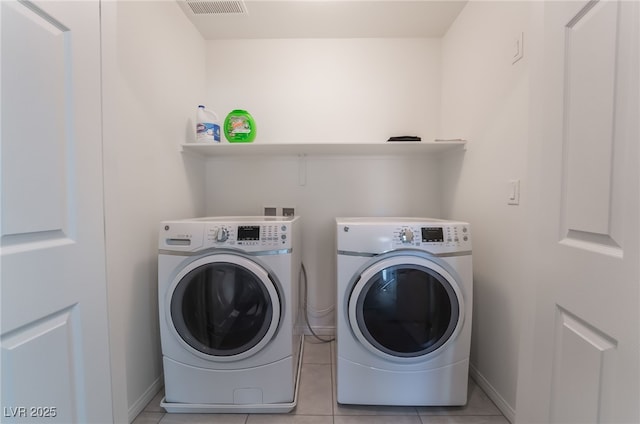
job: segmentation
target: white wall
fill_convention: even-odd
[[[455,157],[442,162],[443,194],[443,215],[448,218],[470,220],[474,236],[474,318],[472,340],[472,372],[509,418],[513,419],[516,396],[521,300],[523,278],[525,222],[528,204],[526,175],[528,132],[528,60],[526,43],[524,58],[512,65],[513,43],[518,33],[523,32],[527,41],[529,2],[469,2],[443,39],[442,98],[443,132],[458,131],[469,140],[464,162]],[[507,206],[507,180],[521,179],[521,205]]]
[[[438,137],[440,90],[440,41],[433,39],[280,39],[276,40],[219,40],[207,42],[207,104],[219,113],[221,121],[234,108],[246,109],[256,118],[258,131],[255,143],[346,142],[384,142],[391,135],[419,135],[426,139]],[[296,207],[296,213],[303,218],[303,260],[308,274],[311,323],[318,331],[332,332],[334,327],[335,285],[334,218],[338,216],[440,216],[437,162],[434,158],[405,156],[385,157],[368,157],[363,145],[364,156],[308,156],[301,165],[297,157],[250,157],[214,159],[207,163],[207,215],[260,215],[265,205]],[[304,185],[300,185],[300,166],[304,169]]]
[[[185,17],[175,2],[106,2],[102,4],[104,92],[104,142],[107,269],[110,317],[110,335],[113,377],[114,412],[115,422],[126,422],[135,416],[162,385],[162,375],[157,306],[157,239],[158,223],[164,219],[198,216],[204,213],[204,166],[201,161],[180,154],[178,146],[190,137],[196,109],[205,85],[204,41]]]
[[[382,142],[392,135],[418,135],[430,140],[438,135],[440,91],[440,41],[435,39],[267,39],[263,40],[219,40],[207,42],[207,103],[219,114],[221,121],[232,109],[247,109],[256,120],[258,129],[256,142],[323,142],[336,141],[359,142]]]

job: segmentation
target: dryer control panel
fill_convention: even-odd
[[[465,222],[431,219],[433,220],[414,218],[337,218],[337,238],[338,250],[350,252],[363,252],[377,254],[399,249],[419,249],[435,254],[446,254],[469,253],[472,249],[470,224]]]

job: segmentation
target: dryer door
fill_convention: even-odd
[[[208,256],[193,262],[180,272],[173,283],[167,303],[172,326],[187,349],[204,358],[219,361],[230,361],[243,359],[254,354],[263,348],[274,336],[279,324],[282,307],[277,285],[265,269],[253,261],[243,256],[230,254],[218,254]]]
[[[348,300],[349,322],[354,333],[364,347],[383,358],[399,361],[410,361],[418,358],[423,359],[428,355],[435,355],[453,340],[462,326],[464,318],[464,308],[462,295],[452,275],[439,265],[424,257],[407,255],[401,256],[396,255],[386,257],[374,263],[363,271],[354,285]]]

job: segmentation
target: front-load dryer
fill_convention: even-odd
[[[210,217],[204,218],[161,222],[159,232],[159,314],[165,385],[165,398],[161,405],[170,412],[289,412],[295,405],[300,364],[302,337],[296,322],[298,301],[297,280],[301,264],[299,217]]]
[[[337,334],[336,349],[337,363],[337,402],[346,404],[434,406],[439,405],[464,405],[467,401],[467,394],[472,312],[472,264],[470,227],[468,223],[421,218],[337,218]]]

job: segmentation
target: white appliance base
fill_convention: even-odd
[[[300,383],[302,362],[304,346],[304,338],[301,338],[297,367],[293,401],[288,403],[250,404],[214,404],[192,403],[165,402],[166,398],[161,399],[160,405],[169,413],[263,413],[267,414],[278,413],[287,413],[296,408]]]
[[[419,371],[397,371],[380,369],[366,366],[338,357],[337,366],[337,402],[341,404],[405,406],[461,406],[467,404],[467,396],[469,360],[465,359],[453,364],[438,368]]]

